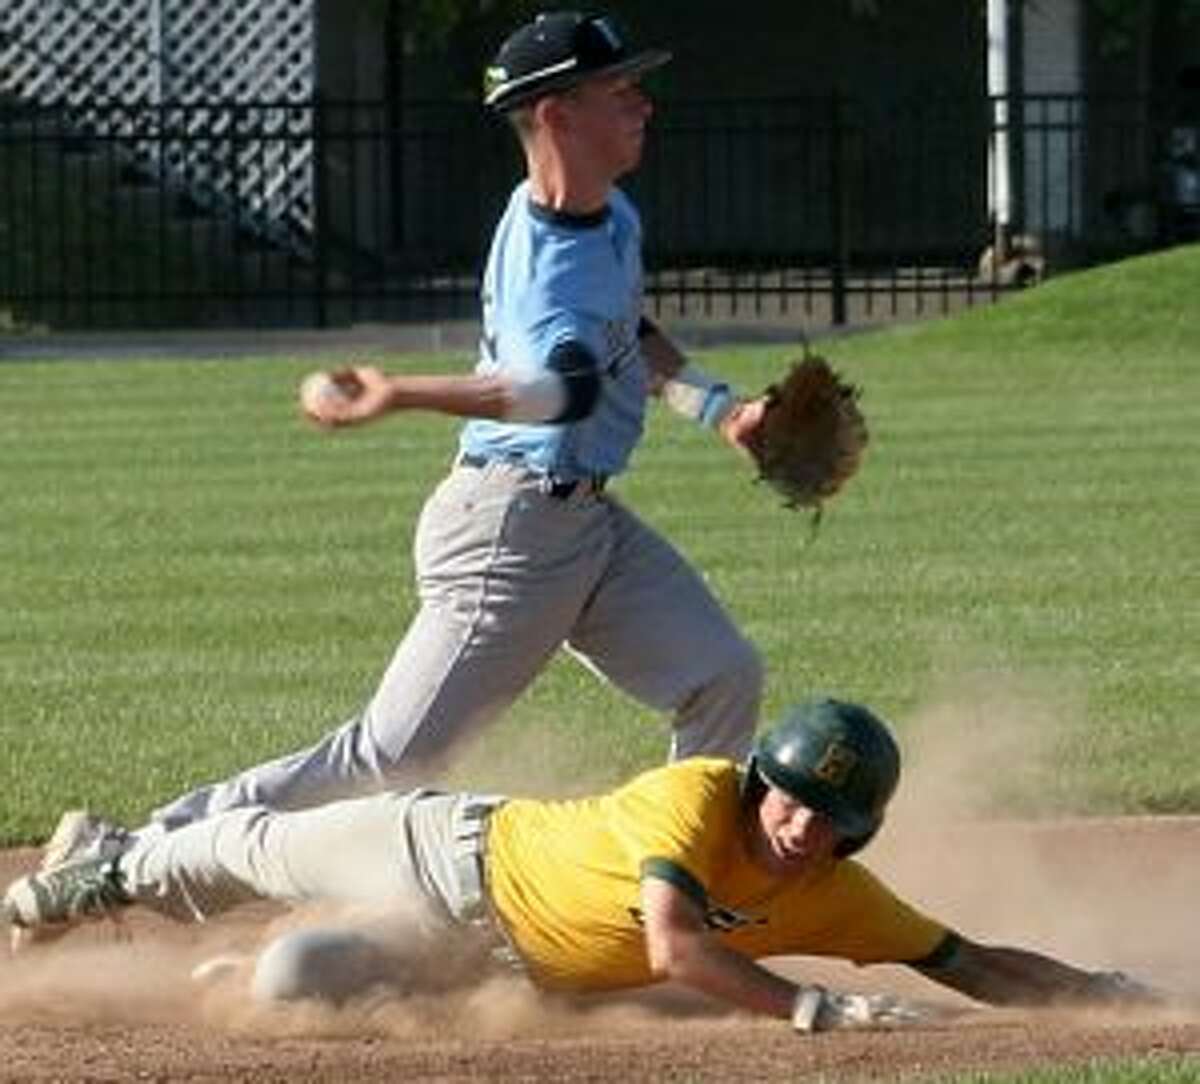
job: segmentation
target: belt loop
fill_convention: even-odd
[[[487,891],[485,864],[487,829],[491,813],[507,799],[502,795],[472,795],[464,801],[455,814],[452,825],[454,867],[459,889],[459,912],[454,916],[456,921],[480,931],[485,938],[490,958],[507,971],[525,973],[526,967],[523,959],[512,943],[500,919],[493,913]]]
[[[459,913],[455,916],[461,923],[472,924],[486,922],[488,915],[484,869],[487,826],[490,813],[503,799],[497,796],[466,799],[455,815],[452,825],[452,857],[459,898]]]

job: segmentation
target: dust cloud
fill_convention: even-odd
[[[961,674],[944,683],[901,725],[906,761],[901,788],[884,830],[861,857],[905,899],[974,939],[1031,947],[1088,968],[1114,968],[1190,998],[1200,996],[1196,973],[1195,902],[1200,896],[1200,818],[1046,818],[1030,820],[1027,801],[1056,770],[1056,750],[1078,730],[1083,708],[1059,687],[993,671]],[[7,1021],[58,1025],[142,1023],[211,1028],[252,1037],[356,1037],[498,1039],[631,1033],[692,1015],[737,1020],[719,1007],[681,991],[657,990],[618,999],[572,999],[546,995],[517,975],[487,973],[445,945],[426,959],[410,961],[405,985],[380,988],[337,1009],[305,1003],[273,1008],[254,1002],[249,993],[252,955],[287,926],[313,921],[312,912],[259,915],[252,908],[201,927],[180,927],[140,913],[126,923],[131,938],[115,941],[108,926],[86,927],[39,951],[0,963],[0,1012]],[[848,989],[893,991],[961,1007],[964,1003],[903,968],[860,968],[793,959],[778,965],[786,973]],[[542,734],[539,759],[517,756],[528,764],[555,765],[554,779],[522,779],[522,793],[553,792],[564,785],[556,764],[575,757],[553,734]],[[0,876],[6,881],[31,866],[37,857],[0,855]],[[231,958],[207,983],[190,978],[196,965],[217,955]],[[517,765],[498,766],[506,782],[519,778]]]
[[[906,899],[975,940],[1022,945],[1092,969],[1117,969],[1191,999],[1200,995],[1200,944],[1195,939],[1196,901],[1200,896],[1200,817],[1087,817],[1053,814],[1043,806],[1046,792],[1063,790],[1056,777],[1065,743],[1087,740],[1082,701],[1061,683],[993,670],[957,675],[904,723],[905,768],[900,790],[882,834],[863,859]]]

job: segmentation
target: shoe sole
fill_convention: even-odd
[[[57,940],[72,928],[72,923],[59,922],[34,924],[26,926],[15,921],[16,915],[21,912],[18,897],[25,897],[26,910],[37,910],[39,893],[35,886],[37,873],[19,879],[10,885],[5,897],[6,911],[14,918],[10,925],[10,953],[15,956],[24,952],[36,945],[44,945]]]
[[[48,871],[69,861],[79,852],[92,845],[104,834],[100,819],[83,809],[65,811],[61,816],[54,832],[44,847],[38,872]],[[36,946],[43,946],[57,941],[77,926],[76,922],[40,925],[33,927],[10,925],[9,945],[10,955],[16,956]]]
[[[54,832],[44,847],[39,870],[46,871],[64,863],[74,852],[87,846],[97,836],[97,830],[93,827],[94,817],[85,810],[71,810],[62,814]]]

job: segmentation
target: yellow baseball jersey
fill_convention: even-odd
[[[644,985],[655,981],[649,967],[640,919],[640,886],[643,876],[661,876],[685,890],[704,906],[708,923],[728,945],[750,957],[803,954],[844,958],[860,963],[917,961],[929,955],[949,931],[899,899],[855,860],[834,861],[804,878],[775,878],[753,863],[746,845],[740,801],[740,769],[731,761],[698,757],[646,772],[608,795],[575,801],[510,800],[491,814],[487,848],[487,874],[492,904],[512,942],[538,981],[557,988],[596,990]]]

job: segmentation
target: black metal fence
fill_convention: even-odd
[[[324,326],[365,321],[441,320],[475,315],[478,278],[492,226],[521,170],[515,142],[505,126],[471,106],[333,102],[240,104],[215,102],[140,105],[100,102],[48,111],[0,101],[0,316],[62,328],[205,326]],[[1200,236],[1198,129],[1186,103],[1045,96],[1010,100],[873,105],[844,98],[741,102],[674,103],[658,109],[642,167],[628,185],[646,220],[647,296],[660,315],[796,319],[823,324],[951,310],[1038,280],[1045,268],[1092,262]],[[249,170],[261,192],[234,184],[215,194],[210,185]],[[306,184],[271,172],[281,162],[304,162]],[[308,140],[311,155],[278,154],[288,140]],[[997,232],[998,213],[1012,228]]]

